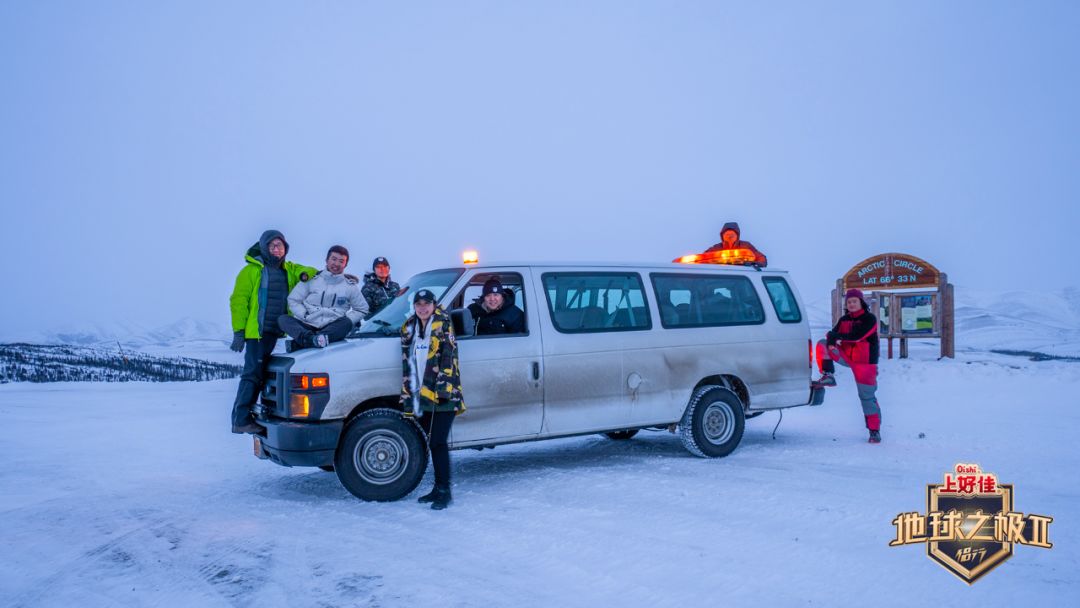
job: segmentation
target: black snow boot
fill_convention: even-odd
[[[813,382],[814,387],[833,387],[838,386],[833,373],[828,372],[824,372],[821,377],[817,380]]]
[[[874,444],[881,443],[881,436],[879,430],[869,430],[869,437],[868,442]]]
[[[449,484],[443,485],[436,485],[434,492],[435,495],[431,503],[431,509],[436,510],[443,510],[452,502],[452,498]]]
[[[417,503],[432,503],[435,499],[439,492],[438,486],[433,486],[432,490],[428,493],[417,498]]]
[[[242,425],[233,425],[232,429],[232,433],[237,434],[248,434],[265,435],[267,431],[265,427],[252,420]]]

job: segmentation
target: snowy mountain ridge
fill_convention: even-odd
[[[154,382],[203,381],[233,378],[240,374],[242,368],[238,365],[185,357],[164,357],[135,352],[118,353],[116,349],[103,349],[74,345],[39,345],[14,343],[0,345],[0,384],[11,382],[74,382],[78,381],[109,382],[148,381]]]
[[[227,344],[230,331],[226,325],[197,319],[186,317],[173,322],[155,327],[124,321],[98,322],[90,324],[63,327],[50,331],[45,331],[27,336],[15,336],[19,338],[31,338],[35,341],[88,346],[114,345],[118,342],[123,346],[135,348],[148,345],[164,346],[183,342],[198,341],[214,341]]]

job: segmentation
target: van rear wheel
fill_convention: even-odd
[[[742,401],[732,391],[720,386],[710,385],[697,389],[690,400],[679,427],[679,435],[685,448],[693,454],[702,457],[722,457],[731,453],[740,442],[744,431],[745,419]]]
[[[417,425],[397,411],[389,408],[379,408],[362,413],[349,424],[335,456],[334,468],[341,483],[351,493],[364,501],[394,501],[407,495],[419,485],[427,468],[428,456],[425,438]]]

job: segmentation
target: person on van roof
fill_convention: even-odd
[[[861,402],[870,443],[880,443],[881,409],[876,397],[877,383],[877,365],[879,356],[878,321],[869,309],[861,290],[851,288],[845,294],[845,308],[847,312],[827,334],[826,340],[818,341],[816,349],[818,367],[823,376],[814,383],[821,387],[836,386],[833,361],[837,361],[852,369],[859,398]]]
[[[754,247],[749,241],[741,240],[741,232],[737,222],[729,222],[724,224],[720,232],[721,242],[713,245],[705,253],[725,250],[738,249],[746,249],[754,253],[756,258],[755,263],[763,268],[767,266],[767,260],[766,256]]]
[[[261,433],[266,429],[255,422],[251,410],[261,390],[267,364],[282,332],[279,326],[279,317],[288,313],[287,295],[299,283],[305,281],[316,274],[317,269],[285,260],[289,247],[282,233],[276,230],[266,230],[259,240],[247,250],[245,266],[238,273],[230,300],[231,321],[234,337],[230,348],[237,353],[246,350],[243,369],[232,413],[232,433]]]
[[[493,277],[485,282],[481,295],[468,308],[474,320],[474,335],[487,335],[525,333],[526,329],[524,315],[512,302],[513,294],[512,290],[504,289],[498,279]]]

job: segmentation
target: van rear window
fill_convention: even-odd
[[[662,327],[670,328],[723,326],[760,324],[764,322],[764,311],[757,293],[749,279],[743,276],[726,276],[691,274],[652,274],[651,277],[661,316]]]
[[[641,278],[637,273],[609,273],[567,272],[567,273],[544,273],[542,279],[553,323],[558,331],[564,333],[577,333],[646,330],[652,326]]]
[[[781,277],[762,277],[763,282],[769,295],[779,320],[783,323],[796,323],[801,321],[801,313],[794,295],[786,281]]]

